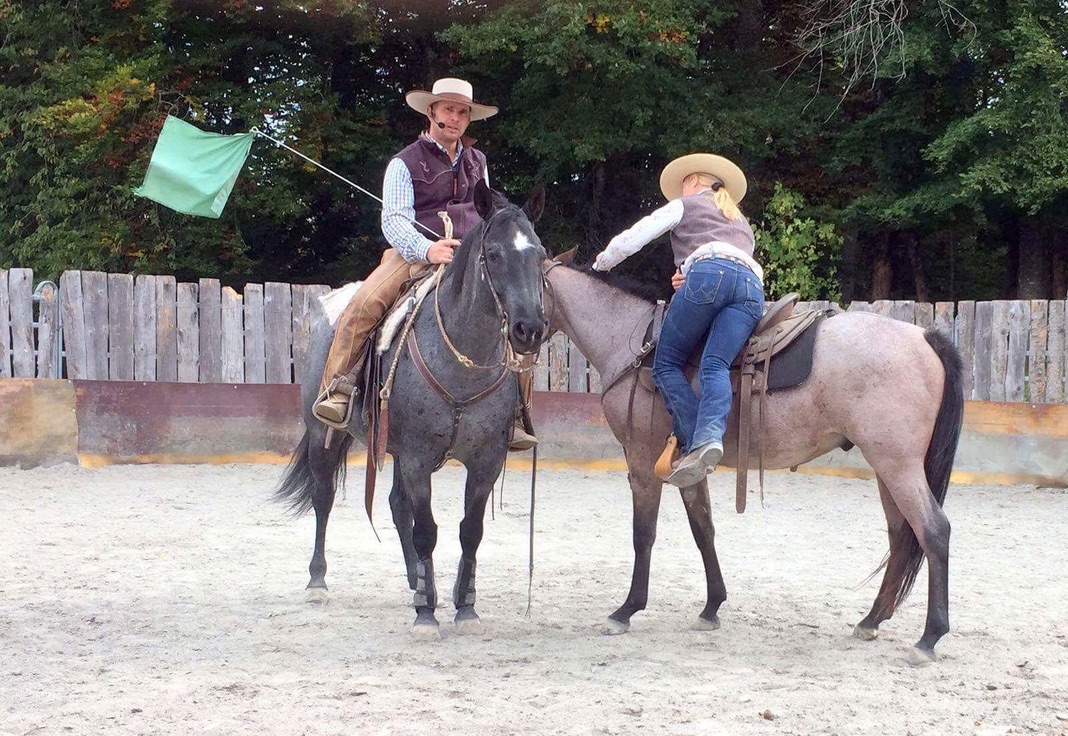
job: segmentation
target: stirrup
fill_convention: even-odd
[[[354,408],[359,392],[355,385],[349,382],[343,377],[336,377],[331,382],[316,398],[311,411],[317,420],[336,430],[346,430],[351,422]],[[346,395],[345,388],[348,388],[348,398],[345,415],[341,421],[337,421],[321,416],[317,411],[319,404],[336,394]]]

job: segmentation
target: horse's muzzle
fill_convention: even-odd
[[[513,349],[519,353],[529,354],[537,352],[548,333],[548,320],[543,317],[536,319],[520,319],[513,322],[510,331],[510,339]]]

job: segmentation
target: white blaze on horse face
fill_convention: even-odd
[[[513,245],[517,251],[522,251],[526,249],[531,249],[536,247],[536,244],[527,237],[521,230],[517,230]]]

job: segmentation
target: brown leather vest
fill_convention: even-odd
[[[671,243],[676,267],[681,266],[685,259],[699,247],[713,241],[725,242],[742,250],[752,257],[754,250],[754,236],[750,226],[744,215],[734,220],[728,220],[714,203],[710,201],[707,192],[680,198],[683,205],[683,216],[679,223],[671,232]]]
[[[481,221],[473,202],[474,187],[478,180],[485,178],[486,156],[465,141],[464,148],[455,168],[444,151],[434,142],[421,135],[415,142],[405,148],[396,155],[405,165],[410,173],[414,190],[414,203],[417,221],[434,231],[440,237],[444,236],[443,222],[437,213],[443,210],[447,211],[453,223],[455,239],[461,238]],[[430,236],[420,229],[421,234]]]

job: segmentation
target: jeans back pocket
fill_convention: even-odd
[[[686,278],[684,295],[688,302],[701,305],[711,304],[716,300],[724,280],[725,270],[717,269],[713,271],[696,271],[692,270]]]

